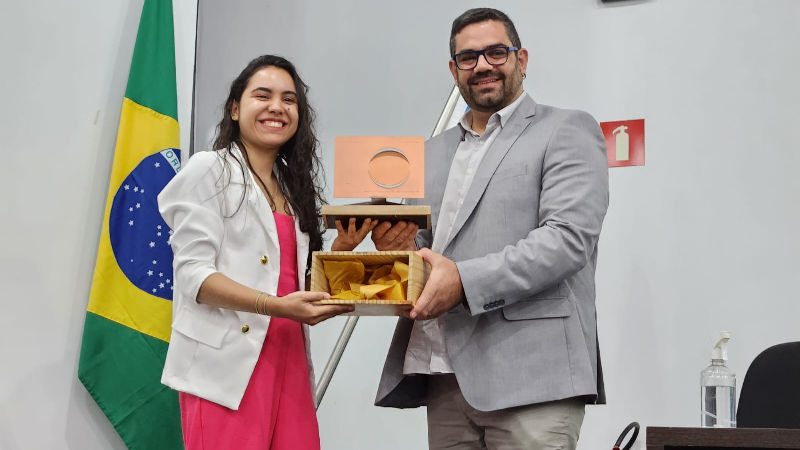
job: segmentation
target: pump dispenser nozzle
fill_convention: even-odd
[[[727,343],[731,336],[731,332],[727,331],[721,331],[723,332],[716,333],[711,336],[712,346],[713,346],[712,353],[712,360],[718,360],[727,361]]]

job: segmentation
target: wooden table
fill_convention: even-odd
[[[744,428],[686,428],[646,427],[646,450],[717,450],[721,449],[732,450],[759,450],[800,449],[800,429],[766,429]]]

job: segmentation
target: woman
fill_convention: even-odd
[[[281,57],[266,55],[252,60],[232,84],[212,152],[196,153],[159,195],[160,212],[173,232],[170,242],[174,252],[175,281],[172,334],[161,382],[179,391],[185,449],[319,449],[319,434],[311,390],[314,379],[308,343],[308,326],[353,309],[348,306],[320,306],[312,302],[329,298],[329,294],[303,291],[310,251],[322,249],[322,233],[319,216],[321,189],[316,180],[319,164],[313,124],[314,112],[307,101],[307,88],[290,62]],[[374,223],[367,220],[358,231],[352,221],[346,231],[340,226],[331,250],[352,250],[371,229]]]

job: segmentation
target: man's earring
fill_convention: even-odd
[[[525,79],[526,79],[527,76],[525,72],[522,76],[523,81]]]

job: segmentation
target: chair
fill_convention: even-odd
[[[737,415],[737,428],[773,428],[800,429],[800,342],[791,342],[773,346],[760,353],[750,365],[744,378],[741,389]]]

